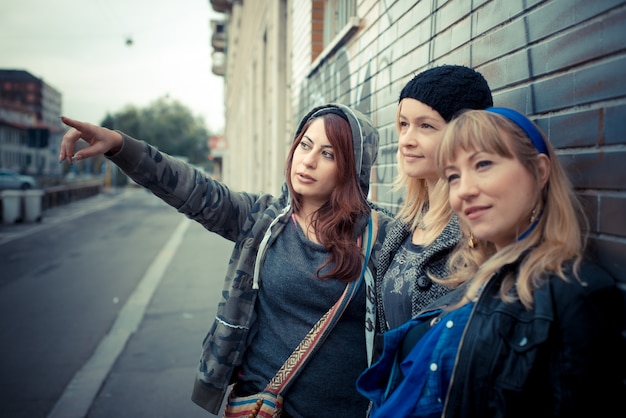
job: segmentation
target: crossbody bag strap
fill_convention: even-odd
[[[276,374],[269,382],[265,390],[277,394],[283,393],[328,335],[358,290],[365,274],[371,251],[375,241],[375,228],[378,224],[370,217],[368,224],[366,235],[366,240],[362,240],[362,246],[365,257],[360,278],[348,284],[341,296],[333,306],[318,321],[299,344],[293,352],[283,364]]]

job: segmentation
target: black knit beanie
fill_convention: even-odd
[[[416,75],[401,91],[399,101],[405,98],[412,98],[430,106],[440,114],[445,121],[449,122],[456,113],[463,109],[483,109],[493,106],[493,101],[490,89],[487,82],[480,73],[468,67],[455,65],[441,65],[424,71]]]

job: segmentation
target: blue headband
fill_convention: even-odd
[[[489,112],[501,115],[512,121],[524,131],[531,141],[534,146],[540,154],[544,154],[549,156],[545,141],[542,135],[534,124],[524,115],[510,108],[496,107],[491,107],[484,110]]]

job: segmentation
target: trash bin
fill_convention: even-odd
[[[33,189],[24,191],[24,222],[37,222],[41,221],[42,215],[42,197],[44,193],[43,190],[37,189]]]
[[[19,190],[4,190],[0,192],[0,196],[2,200],[2,219],[3,223],[7,224],[11,224],[16,222],[21,219],[21,201],[23,192]]]

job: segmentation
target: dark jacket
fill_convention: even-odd
[[[474,307],[462,337],[443,409],[443,417],[592,417],[615,416],[611,411],[623,410],[623,385],[622,380],[625,354],[621,330],[623,326],[623,296],[611,277],[597,266],[587,263],[581,269],[579,282],[572,275],[568,283],[555,276],[549,277],[546,284],[535,290],[533,310],[526,310],[520,302],[504,303],[498,296],[499,286],[505,273],[518,269],[516,264],[503,267],[488,283]],[[444,296],[435,304],[405,325],[385,334],[385,348],[383,356],[359,378],[359,389],[374,401],[374,409],[385,400],[384,389],[395,358],[396,349],[408,331],[431,313],[452,304],[462,296],[464,289],[460,288]],[[416,402],[416,399],[403,399],[402,402]],[[363,381],[367,381],[367,387],[363,387]]]

